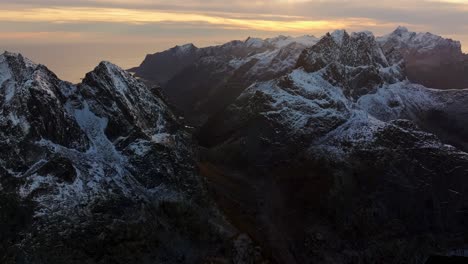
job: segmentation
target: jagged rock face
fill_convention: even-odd
[[[396,82],[404,78],[403,71],[401,65],[390,65],[372,34],[368,32],[353,33],[351,36],[346,31],[340,30],[331,34],[327,33],[317,44],[304,51],[298,61],[297,66],[302,67],[308,72],[316,72],[322,70],[324,76],[330,83],[343,87],[346,94],[351,97],[355,98],[373,91],[374,88],[385,83],[389,83]]]
[[[309,36],[294,38],[282,36],[265,40],[250,38],[245,41],[233,41],[220,46],[197,49],[193,52],[185,52],[184,63],[166,60],[166,54],[174,52],[178,47],[165,52],[153,55],[150,60],[163,65],[174,63],[178,65],[171,74],[172,78],[167,78],[166,82],[161,82],[162,88],[170,101],[184,113],[189,122],[198,126],[214,113],[219,111],[232,102],[241,94],[243,90],[256,81],[264,81],[281,76],[293,69],[302,50],[316,42],[316,38]],[[161,79],[160,75],[165,71],[158,71],[159,67],[152,67],[148,57],[143,64],[135,70],[137,75],[147,80]]]
[[[34,146],[29,146],[23,143],[30,141],[37,141],[43,139],[48,139],[64,146],[83,150],[87,148],[88,139],[80,132],[78,124],[72,119],[64,106],[67,94],[73,92],[73,87],[69,84],[59,81],[56,76],[43,66],[34,64],[20,55],[6,53],[0,56],[0,103],[2,107],[0,114],[1,142],[2,151],[0,157],[3,161],[2,167],[13,174],[18,170],[22,170],[31,165],[41,157],[40,151]]]
[[[141,134],[145,134],[149,137],[165,134],[173,134],[178,128],[176,122],[167,122],[167,120],[174,120],[175,118],[161,99],[154,96],[153,94],[145,85],[131,77],[129,73],[125,72],[109,63],[102,63],[92,72],[87,74],[79,88],[82,95],[90,104],[90,108],[101,116],[107,118],[109,122],[106,131],[106,135],[113,141],[121,137],[127,137],[130,133]]]
[[[198,263],[212,258],[229,262],[254,249],[244,239],[231,243],[235,230],[223,219],[213,205],[197,172],[190,136],[181,127],[161,99],[154,96],[144,85],[116,66],[106,62],[102,63],[86,76],[82,84],[75,86],[61,81],[43,66],[34,64],[20,55],[7,53],[0,56],[0,107],[0,142],[2,149],[0,156],[0,263]]]
[[[406,28],[400,27],[388,35],[378,39],[387,57],[392,58],[393,61],[404,59],[406,63],[406,69],[408,78],[413,82],[422,84],[428,87],[440,89],[461,89],[468,88],[468,56],[462,53],[460,42],[434,35],[430,33],[417,33],[408,31]]]
[[[386,121],[397,119],[410,119],[423,129],[437,135],[442,141],[458,148],[466,152],[468,151],[468,112],[466,106],[468,102],[468,92],[465,90],[442,90],[428,89],[424,86],[413,84],[407,82],[384,86],[374,94],[369,94],[362,97],[358,100],[359,106],[378,119]]]
[[[423,263],[431,254],[442,254],[466,246],[466,205],[468,201],[464,194],[467,187],[468,156],[466,152],[466,109],[464,105],[467,90],[452,91],[432,90],[406,81],[400,62],[386,58],[372,36],[366,33],[348,35],[344,32],[326,35],[317,45],[304,51],[298,63],[299,68],[280,78],[251,86],[229,107],[209,120],[201,130],[199,137],[202,144],[207,147],[205,162],[215,164],[226,178],[233,181],[249,183],[240,191],[218,195],[221,200],[240,192],[239,197],[254,197],[258,200],[255,206],[244,204],[239,211],[255,211],[256,227],[261,226],[264,233],[253,234],[272,251],[279,262],[290,263],[372,263],[381,261],[387,263]],[[434,113],[451,117],[462,130],[455,132],[435,124],[444,118],[434,119]],[[355,74],[358,67],[375,78],[364,78],[365,82],[351,82],[362,73]],[[445,144],[445,142],[456,142],[459,149]],[[229,208],[236,208],[235,203],[226,203]],[[248,192],[255,189],[255,195]]]

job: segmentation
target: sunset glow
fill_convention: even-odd
[[[114,48],[117,44],[129,47],[143,47],[144,52],[138,53],[138,58],[133,54],[121,64],[130,67],[137,60],[141,60],[146,53],[152,53],[179,44],[191,42],[198,46],[217,45],[233,39],[243,40],[250,36],[265,38],[280,35],[314,35],[319,37],[327,32],[339,29],[345,29],[351,32],[365,30],[371,31],[377,35],[387,34],[400,25],[408,27],[413,31],[423,32],[427,31],[461,41],[464,52],[468,49],[468,2],[460,0],[419,0],[411,1],[395,0],[391,1],[385,0],[377,2],[368,0],[347,1],[343,0],[323,0],[319,1],[303,0],[233,0],[228,2],[219,0],[204,1],[192,0],[174,0],[169,2],[161,0],[137,0],[133,1],[115,0],[24,0],[12,1],[0,0],[0,40],[2,49],[28,53],[31,58],[42,59],[43,52],[31,47],[37,45],[61,45],[60,49],[69,52],[80,45],[87,45],[89,53],[93,53],[92,44],[102,45],[118,54],[128,53],[122,51],[123,47]],[[54,62],[45,61],[54,68]],[[60,72],[61,66],[54,69]],[[75,74],[74,79],[79,79]]]
[[[373,26],[377,25],[377,21],[371,19],[361,18],[351,18],[332,20],[307,20],[306,18],[282,16],[289,20],[283,21],[269,20],[267,15],[261,13],[258,17],[261,19],[243,19],[235,18],[237,14],[200,14],[153,10],[149,11],[143,10],[106,8],[34,8],[22,10],[4,10],[0,12],[0,21],[25,22],[80,23],[102,22],[111,23],[126,23],[137,24],[164,23],[205,23],[227,28],[246,29],[251,29],[269,31],[290,31],[295,32],[318,31],[337,28],[348,28],[358,24],[364,26]]]

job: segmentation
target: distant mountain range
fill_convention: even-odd
[[[349,33],[340,29],[320,37],[280,37],[262,40],[253,38],[201,49],[189,44],[148,56],[141,66],[130,70],[135,76],[108,62],[102,62],[77,85],[62,81],[44,66],[36,64],[21,55],[7,52],[0,56],[0,235],[0,262],[5,263],[314,263],[425,263],[430,256],[464,255],[468,242],[468,118],[467,59],[458,42],[426,33],[413,33],[400,27],[389,35],[377,38],[370,32]]]
[[[266,40],[250,38],[245,41],[233,41],[220,46],[204,48],[197,48],[191,44],[175,47],[169,50],[147,56],[139,67],[131,69],[137,76],[160,86],[174,105],[184,111],[185,115],[195,125],[201,124],[211,115],[231,103],[249,86],[255,82],[264,81],[281,76],[297,67],[296,63],[300,53],[307,47],[311,47],[320,39],[312,36],[305,36],[296,38],[280,36]],[[420,33],[410,32],[407,28],[399,27],[393,32],[385,36],[376,38],[377,43],[393,65],[404,59],[404,75],[411,81],[431,88],[442,89],[459,89],[468,88],[468,55],[462,53],[460,42],[447,39],[428,33]]]

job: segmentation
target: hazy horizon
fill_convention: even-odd
[[[464,52],[468,52],[468,1],[462,0],[417,0],[409,2],[401,0],[376,2],[368,0],[347,1],[343,0],[324,0],[320,1],[300,0],[249,1],[245,0],[235,0],[228,3],[220,0],[177,0],[169,2],[160,0],[138,0],[130,2],[121,0],[0,0],[0,49],[21,53],[38,63],[46,65],[64,80],[76,82],[103,60],[108,60],[124,68],[136,67],[147,54],[155,53],[177,45],[192,43],[200,47],[222,44],[231,40],[243,40],[250,36],[263,38],[284,35],[298,36],[303,35],[314,35],[319,37],[327,32],[343,28],[351,32],[369,30],[378,36],[390,33],[399,25],[404,26],[415,32],[428,32],[461,41]]]

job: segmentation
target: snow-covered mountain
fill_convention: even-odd
[[[301,53],[307,47],[315,46],[322,39],[330,39],[327,35],[319,39],[312,36],[305,36],[296,38],[283,36],[267,39],[249,38],[245,41],[235,41],[219,46],[199,49],[190,44],[182,46],[177,46],[167,51],[147,56],[141,65],[133,69],[137,76],[149,81],[154,84],[160,85],[172,103],[183,112],[192,125],[201,125],[213,114],[218,112],[229,104],[249,86],[255,82],[271,80],[287,73],[294,69]],[[404,76],[393,76],[399,79],[408,77],[412,82],[422,84],[428,87],[442,89],[457,89],[468,88],[468,58],[461,50],[461,46],[459,42],[437,36],[430,33],[414,33],[403,27],[398,27],[394,32],[382,37],[378,37],[375,46],[380,46],[381,58],[389,61],[378,61],[376,71],[384,70],[395,72],[399,69],[387,68],[395,66],[404,69]],[[336,44],[326,56],[339,56],[338,50],[345,56],[349,56],[356,48],[365,52],[377,52],[376,47],[352,47],[348,50],[340,49],[341,42]],[[332,33],[334,39],[341,41],[344,33],[343,29]],[[362,32],[344,38],[365,38],[371,32]],[[366,65],[367,61],[362,61],[361,66]],[[361,76],[360,78],[371,78],[371,76]],[[360,71],[358,66],[356,72]]]
[[[405,60],[407,76],[412,82],[419,83],[428,87],[442,89],[461,89],[468,88],[468,55],[463,54],[460,42],[450,39],[446,39],[430,33],[421,33],[411,32],[406,28],[402,27],[398,27],[395,31],[385,36],[378,38],[378,40],[387,57],[392,60]]]
[[[76,86],[60,80],[44,66],[35,64],[19,54],[5,53],[0,56],[0,177],[0,263],[103,263],[196,263],[210,258],[232,260],[253,257],[253,247],[246,236],[236,239],[237,231],[222,217],[208,197],[202,180],[198,174],[191,137],[178,122],[163,100],[155,95],[141,82],[111,63],[102,62]]]
[[[318,39],[312,36],[292,37],[280,36],[275,38],[265,39],[249,38],[244,41],[234,41],[218,46],[199,49],[190,44],[176,47],[164,52],[148,55],[140,66],[131,70],[135,72],[137,76],[160,85],[171,102],[183,112],[192,124],[200,125],[212,114],[219,111],[234,100],[243,90],[256,81],[263,81],[278,77],[293,69],[301,52],[306,48],[316,43]]]
[[[436,90],[412,83],[406,79],[404,60],[395,60],[370,32],[349,33],[345,31],[336,31],[324,36],[318,43],[303,51],[294,70],[284,76],[250,86],[225,110],[213,116],[202,128],[199,134],[200,143],[206,147],[206,162],[218,167],[227,178],[237,182],[249,181],[249,186],[241,196],[250,196],[249,188],[255,190],[257,223],[265,233],[255,235],[268,247],[274,249],[276,259],[284,263],[355,263],[363,262],[404,263],[424,263],[429,255],[443,254],[466,245],[466,196],[468,168],[467,140],[468,116],[468,90]],[[232,196],[233,192],[219,195]],[[250,209],[247,204],[241,210]]]

